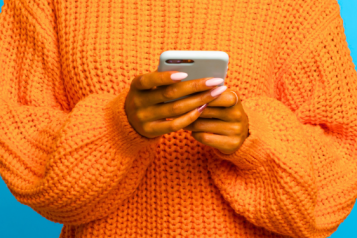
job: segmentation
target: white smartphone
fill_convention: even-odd
[[[209,77],[213,77],[222,78],[225,80],[228,68],[229,57],[227,53],[222,51],[186,51],[175,50],[171,51],[167,51],[163,52],[160,56],[160,60],[157,72],[171,71],[175,71],[184,72],[188,74],[187,78],[180,81],[186,81],[204,78]],[[172,100],[163,103],[167,103],[179,100],[203,92],[199,92]],[[217,86],[223,86],[225,81],[223,83]]]

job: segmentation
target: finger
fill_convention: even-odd
[[[179,117],[174,120],[168,121],[170,120],[162,120],[150,122],[148,123],[149,132],[151,134],[155,134],[160,135],[169,133],[180,130],[182,128],[187,126],[196,120],[201,113],[199,113],[196,107],[195,109]]]
[[[232,91],[229,91],[227,90],[223,93],[222,93],[219,97],[212,101],[208,104],[208,107],[232,107],[240,103],[240,99],[237,93],[237,97],[236,94],[232,93]],[[238,100],[237,98],[238,96]]]
[[[231,136],[221,135],[211,134],[203,132],[193,132],[192,135],[195,139],[201,143],[223,151],[231,151],[236,148],[239,148],[242,143],[242,140],[240,136]]]
[[[167,86],[161,87],[157,87],[157,89],[153,91],[142,92],[142,98],[144,98],[143,102],[144,106],[154,105],[157,104],[169,101],[180,98],[186,96],[193,96],[198,93],[212,89],[218,85],[223,83],[225,80],[211,77],[206,77],[208,78],[204,78],[186,81],[180,82]],[[215,85],[207,86],[205,83],[211,79],[217,79]]]
[[[227,122],[219,120],[213,119],[198,119],[191,124],[182,129],[187,130],[195,132],[207,132],[224,135],[240,135],[242,134],[244,129],[242,124],[239,122]]]
[[[149,90],[153,88],[158,86],[174,84],[178,82],[180,80],[175,80],[171,79],[171,75],[175,74],[176,73],[181,73],[177,71],[168,71],[160,72],[156,71],[136,76],[133,80],[130,86],[135,88],[133,89],[140,90]]]
[[[142,120],[153,121],[165,118],[170,118],[180,116],[188,112],[193,110],[202,105],[210,102],[220,95],[212,96],[211,93],[213,91],[218,90],[221,92],[226,90],[227,86],[222,86],[212,90],[206,91],[196,95],[181,99],[180,100],[164,104],[158,104],[146,107],[142,110],[141,115]]]
[[[232,120],[235,119],[231,116],[230,115],[232,108],[211,107],[209,108],[207,107],[201,114],[199,117],[200,118],[214,119],[218,119],[224,121],[224,122],[228,122],[239,121],[237,120]]]
[[[209,107],[207,106],[203,111],[199,117],[200,118],[214,119],[218,119],[227,122],[239,122],[243,120],[242,117],[242,111],[240,110],[241,106],[228,108],[220,107]],[[171,117],[169,118],[165,118],[168,120],[172,120],[178,117]]]
[[[216,107],[209,107],[205,108],[205,109],[199,117],[199,118],[218,119],[227,122],[241,122],[243,119],[243,112],[242,114],[243,109],[241,105],[239,105],[232,107],[228,108]]]
[[[223,107],[221,108],[223,109],[232,108],[236,106],[240,107],[240,100],[238,96],[238,102],[236,97],[235,94],[231,92],[233,91],[228,91],[227,93],[227,90],[224,92],[215,99],[208,103],[207,109],[206,107],[203,112],[200,116],[202,118],[217,118],[226,121],[232,121],[231,118],[233,117],[228,117],[226,111],[220,110],[218,109],[213,111],[212,108],[216,107],[217,108]],[[177,117],[170,116],[172,117],[168,118],[170,120],[177,118]],[[233,115],[234,118],[238,118],[239,115]],[[235,121],[237,120],[232,120]]]
[[[208,108],[208,105],[203,111],[199,117],[200,118],[213,118],[220,119],[226,121],[228,121],[226,116],[221,116],[224,115],[226,114],[224,113],[226,108],[218,108],[220,107],[212,108],[214,107]],[[166,120],[172,120],[178,118],[179,116],[175,117],[166,118]]]

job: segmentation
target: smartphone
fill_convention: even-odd
[[[175,71],[184,72],[188,74],[187,78],[180,81],[186,81],[204,78],[209,77],[213,77],[222,78],[225,80],[228,68],[229,57],[227,53],[222,51],[187,51],[174,50],[161,53],[159,65],[157,70],[158,72],[171,71]],[[203,92],[198,92],[193,94],[184,96],[176,99],[163,102],[166,103],[172,102]],[[225,81],[223,83],[217,86],[223,86]]]

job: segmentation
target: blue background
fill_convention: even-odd
[[[6,185],[0,177],[0,226],[1,238],[18,238],[22,237],[37,238],[58,238],[62,228],[62,224],[52,222],[44,218],[31,209],[30,207],[23,205],[17,201],[7,188]],[[348,44],[354,64],[356,65],[357,55],[357,5],[357,0],[338,0],[341,9],[341,13],[344,23],[345,32]],[[337,231],[330,237],[333,238],[348,238],[357,237],[357,229],[355,228],[357,225],[357,208],[354,208],[351,213],[343,223],[339,227]],[[0,0],[0,8],[4,4],[3,0]]]

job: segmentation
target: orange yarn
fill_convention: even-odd
[[[352,210],[357,194],[357,142],[357,76],[347,43],[337,0],[320,0],[248,1],[244,0],[120,1],[45,1],[5,0],[0,17],[0,174],[10,190],[19,202],[29,206],[49,220],[64,224],[60,238],[99,237],[326,237],[332,234]],[[218,50],[227,52],[231,58],[225,85],[239,93],[245,111],[249,118],[250,135],[236,153],[227,155],[196,141],[188,130],[181,130],[153,139],[143,138],[130,125],[124,112],[124,103],[131,81],[137,75],[156,70],[160,54],[167,50]]]

